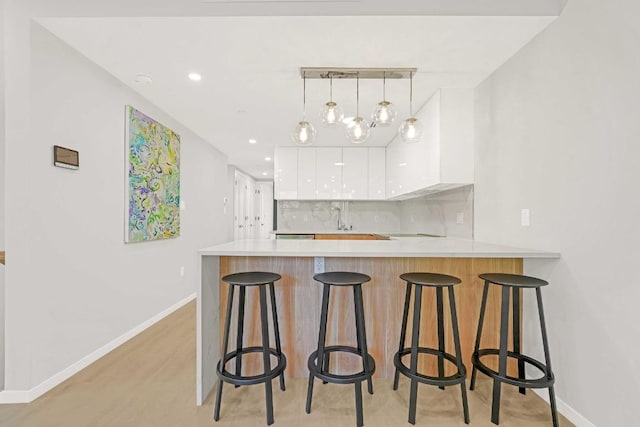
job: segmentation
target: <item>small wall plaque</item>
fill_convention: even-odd
[[[54,166],[75,170],[79,170],[79,152],[71,149],[55,145],[53,146],[54,162]]]

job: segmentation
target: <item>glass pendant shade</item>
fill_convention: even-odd
[[[414,143],[420,141],[423,133],[423,126],[420,120],[413,117],[407,119],[400,125],[399,132],[403,140],[408,143]]]
[[[316,130],[312,123],[308,122],[305,117],[306,103],[306,74],[303,74],[303,109],[302,120],[297,123],[292,134],[292,139],[295,144],[304,145],[308,145],[312,143],[315,139],[316,134]]]
[[[323,125],[328,127],[330,126],[334,126],[341,123],[344,116],[342,108],[333,101],[328,101],[324,106],[321,112],[321,117]]]
[[[396,117],[396,111],[392,108],[392,104],[387,101],[382,101],[378,103],[372,114],[372,118],[376,125],[386,127],[392,124]]]
[[[312,123],[308,122],[303,119],[296,126],[292,135],[293,142],[300,145],[307,145],[312,143],[315,139],[316,134],[316,130]]]
[[[361,117],[357,117],[350,122],[349,122],[346,128],[346,136],[349,141],[353,143],[357,144],[365,142],[368,138],[370,133],[370,128],[368,123]]]

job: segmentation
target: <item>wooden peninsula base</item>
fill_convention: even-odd
[[[477,275],[487,272],[522,273],[522,259],[482,258],[328,258],[324,259],[325,271],[349,271],[367,274],[373,279],[363,286],[365,317],[369,350],[376,362],[376,377],[393,378],[394,372],[393,357],[398,348],[406,286],[399,276],[406,272],[431,272],[449,274],[460,278],[463,282],[455,288],[463,361],[470,376],[471,360],[482,296],[482,282]],[[322,285],[312,279],[314,272],[314,257],[225,257],[220,259],[220,276],[242,271],[266,271],[279,273],[283,277],[275,285],[282,343],[288,362],[286,375],[290,377],[308,377],[307,358],[317,347],[322,291]],[[327,343],[333,344],[352,345],[356,344],[352,288],[333,287],[330,300]],[[421,346],[437,348],[437,334],[435,291],[424,288],[421,321]],[[500,294],[498,289],[491,289],[482,342],[484,346],[497,348],[498,344]],[[245,345],[261,345],[258,299],[254,292],[248,292],[245,316]],[[361,369],[359,358],[351,355],[338,356],[331,360],[332,372],[356,372]],[[419,371],[433,375],[437,374],[437,357],[420,355]],[[445,346],[448,352],[454,353],[447,293],[445,291],[445,330],[448,337]],[[249,375],[263,371],[261,358],[249,356],[243,366]],[[227,302],[228,284],[220,286],[221,307]],[[224,323],[224,309],[220,309],[220,321],[220,337]],[[232,327],[230,336],[235,338],[235,331]],[[452,371],[455,366],[447,365]]]

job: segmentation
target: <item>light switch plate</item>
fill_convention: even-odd
[[[325,269],[324,257],[314,257],[314,274],[324,273]]]
[[[464,213],[462,212],[458,212],[456,215],[456,223],[459,224],[464,224]]]

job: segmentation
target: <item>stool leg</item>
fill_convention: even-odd
[[[361,427],[364,425],[363,420],[362,396],[362,383],[363,382],[359,381],[355,383],[356,417],[357,427]]]
[[[358,349],[362,356],[363,366],[363,371],[366,372],[369,370],[368,356],[368,352],[365,321],[364,315],[362,289],[361,285],[356,285],[354,288],[354,295],[356,322],[356,329],[358,345]],[[367,377],[368,393],[373,395],[372,377]]]
[[[545,361],[547,372],[547,377],[553,377],[548,342],[542,298],[540,288],[536,288],[536,292],[538,309],[544,350],[545,356]],[[558,419],[554,387],[552,384],[549,388],[549,394],[552,417],[553,425],[554,427],[558,427]]]
[[[455,299],[453,286],[448,286],[448,291],[452,324],[454,342],[456,361],[457,368],[459,373],[464,376],[466,373],[462,361],[462,355],[460,343],[457,315]],[[465,380],[463,379],[461,386],[462,401],[463,407],[464,420],[467,425],[470,422]]]
[[[317,353],[316,362],[320,367],[324,357],[324,350],[326,338],[326,332],[328,309],[329,302],[330,286],[324,283],[323,292],[320,326]],[[313,385],[314,377],[313,372],[310,371],[306,406],[306,414],[310,413],[311,409],[312,396],[313,392]]]
[[[487,301],[488,292],[489,286],[489,282],[485,280],[481,305],[480,313],[473,356],[477,356],[480,345],[484,319]],[[470,390],[474,390],[477,371],[475,364],[474,364],[472,369],[472,373],[470,386]]]
[[[444,324],[443,305],[443,289],[440,287],[436,288],[437,310],[437,322],[438,344],[438,349],[440,353],[438,356],[438,376],[442,378],[444,375],[444,359],[443,354],[445,350]],[[439,386],[439,389],[444,390],[445,386]]]
[[[515,354],[520,355],[520,345],[521,341],[520,332],[520,297],[522,290],[514,288],[513,291],[513,346]],[[525,364],[523,359],[518,358],[518,378],[525,379]],[[526,389],[523,387],[519,387],[519,394],[526,394]]]
[[[267,375],[271,372],[270,361],[268,322],[266,294],[266,289],[264,285],[259,286],[261,321],[263,352],[263,359],[265,375]],[[269,425],[273,424],[274,420],[273,414],[272,385],[271,381],[266,381],[265,386],[266,406],[267,424]]]
[[[245,297],[246,291],[245,287],[239,287],[239,301],[237,331],[237,337],[236,344],[237,356],[235,362],[235,374],[240,377],[242,370],[242,354],[240,353],[242,349],[243,339],[244,320],[245,306]],[[235,385],[235,389],[239,387],[239,385]]]
[[[417,374],[418,353],[421,310],[422,286],[417,285],[415,290],[414,303],[413,323],[412,328],[411,360],[410,367],[410,371],[413,375]],[[418,381],[412,378],[411,381],[409,415],[408,422],[415,425],[416,406]]]
[[[276,346],[276,350],[279,357],[282,355],[281,343],[280,338],[278,318],[277,311],[275,295],[274,286],[274,282],[269,283],[271,300],[272,314],[273,323],[274,327],[274,331]],[[284,370],[280,376],[280,389],[285,392],[285,387]]]
[[[410,302],[411,290],[411,283],[407,281],[406,286],[406,290],[404,306],[402,324],[401,328],[400,341],[399,345],[398,352],[401,352],[405,344],[407,323],[408,321],[408,315]],[[398,386],[399,378],[399,372],[396,367],[394,377],[393,390],[397,390]]]
[[[508,321],[509,307],[509,296],[510,286],[502,286],[501,318],[499,354],[499,366],[498,371],[499,375],[503,377],[506,376],[507,356]],[[500,399],[501,395],[501,382],[494,378],[492,405],[492,412],[491,421],[498,426],[499,422]]]
[[[223,346],[221,350],[221,354],[220,367],[224,371],[225,359],[228,345],[230,325],[234,291],[235,287],[233,285],[229,285],[229,290],[228,294],[227,307],[225,319],[225,326],[223,342]],[[223,383],[222,379],[218,379],[218,383],[214,413],[214,420],[217,421],[219,420]]]

